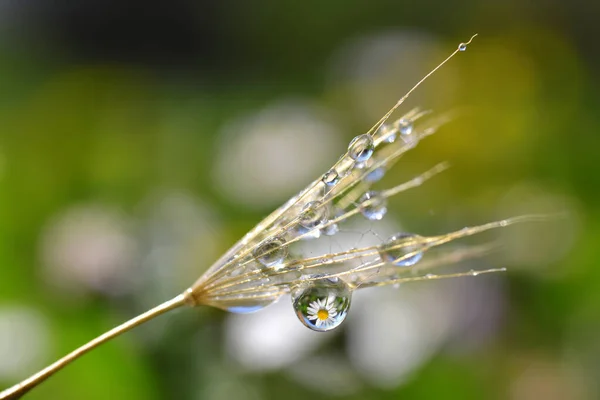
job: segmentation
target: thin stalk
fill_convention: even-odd
[[[182,294],[174,298],[161,304],[150,310],[133,318],[126,322],[106,332],[73,351],[30,377],[0,393],[0,400],[13,400],[18,399],[29,391],[67,365],[91,350],[129,330],[167,312],[180,307],[186,304],[186,296]]]

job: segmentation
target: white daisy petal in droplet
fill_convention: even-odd
[[[337,309],[335,306],[332,298],[322,298],[317,300],[310,303],[307,309],[307,318],[312,321],[315,321],[315,327],[329,326],[334,320],[338,313]]]

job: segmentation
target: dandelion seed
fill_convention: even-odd
[[[381,174],[393,166],[404,153],[414,148],[421,140],[437,131],[449,118],[447,114],[425,120],[427,112],[413,109],[394,122],[388,123],[389,118],[417,87],[471,42],[473,38],[460,46],[412,88],[366,133],[358,136],[351,141],[345,154],[325,173],[260,222],[218,260],[185,292],[92,340],[21,383],[0,393],[0,400],[16,399],[74,360],[103,343],[157,316],[182,306],[211,306],[237,313],[256,312],[275,302],[286,293],[292,294],[292,308],[302,323],[314,331],[329,331],[340,326],[347,316],[353,291],[364,288],[428,280],[464,277],[503,271],[502,268],[446,274],[418,273],[423,271],[483,255],[493,250],[493,246],[473,246],[458,250],[440,251],[424,257],[428,250],[465,237],[523,222],[547,220],[546,216],[530,215],[506,219],[435,236],[397,234],[381,245],[351,248],[335,253],[319,254],[309,257],[300,256],[293,252],[294,243],[304,239],[336,234],[341,226],[359,213],[371,221],[381,220],[387,214],[387,198],[416,187],[448,168],[445,162],[408,181],[386,190],[371,190],[372,184],[381,178]]]

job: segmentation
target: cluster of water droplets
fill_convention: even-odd
[[[379,159],[375,156],[378,146],[405,146],[397,143],[398,138],[413,135],[413,121],[409,118],[403,118],[392,124],[383,125],[373,134],[360,135],[351,140],[346,154],[312,187],[306,189],[288,203],[292,205],[279,218],[282,222],[273,225],[263,239],[254,247],[249,255],[239,252],[230,260],[239,266],[232,269],[230,274],[219,282],[226,290],[217,300],[233,303],[226,308],[231,312],[244,313],[257,311],[277,300],[285,293],[291,293],[294,309],[303,324],[316,331],[327,331],[339,326],[347,315],[353,286],[345,282],[356,282],[360,274],[360,268],[344,280],[336,276],[342,263],[356,258],[351,252],[340,256],[328,255],[308,260],[307,265],[302,264],[303,259],[289,250],[297,240],[317,238],[321,235],[334,236],[339,232],[339,222],[343,222],[354,209],[368,220],[375,221],[382,220],[387,211],[387,198],[381,191],[366,190],[358,196],[348,194],[362,182],[367,188],[384,177],[387,167],[385,158]],[[391,239],[370,253],[379,255],[380,259],[391,264],[405,266],[413,265],[420,260],[421,253],[414,255],[409,259],[398,260],[405,249],[396,249]],[[350,197],[347,202],[337,201],[346,196]],[[279,290],[272,290],[279,283]]]
[[[394,122],[383,121],[368,133],[357,136],[349,143],[347,151],[330,170],[263,220],[241,240],[197,282],[194,301],[199,304],[209,304],[232,312],[245,313],[257,311],[276,301],[284,294],[291,294],[293,308],[300,321],[314,331],[328,331],[339,326],[347,316],[353,291],[360,287],[370,287],[421,279],[438,279],[438,275],[431,274],[403,277],[403,271],[411,271],[416,264],[426,263],[426,268],[444,263],[450,258],[432,257],[431,262],[423,261],[424,252],[434,246],[479,232],[479,226],[435,238],[427,238],[411,233],[396,233],[378,246],[350,249],[336,253],[305,256],[294,252],[294,243],[300,240],[337,235],[342,223],[357,214],[373,222],[382,220],[387,214],[387,198],[418,185],[446,168],[440,165],[409,181],[390,189],[378,190],[371,187],[383,179],[387,172],[403,153],[414,147],[424,137],[428,136],[447,120],[442,118],[428,122],[417,128],[415,122],[428,113],[415,109]],[[461,43],[456,51],[464,51],[468,43]],[[480,272],[473,271],[470,276]]]

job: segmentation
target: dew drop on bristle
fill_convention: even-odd
[[[338,173],[335,169],[331,169],[323,175],[322,181],[328,186],[332,186],[336,185],[339,181],[340,177]]]
[[[243,314],[247,314],[256,312],[261,310],[267,306],[273,303],[274,302],[270,302],[263,304],[259,304],[247,306],[236,306],[227,308],[227,311],[232,313]]]
[[[364,194],[359,200],[360,204],[360,210],[364,217],[368,219],[373,221],[377,220],[381,220],[387,212],[387,202],[385,198],[379,192],[375,191],[369,191]]]
[[[296,314],[301,322],[310,329],[319,332],[324,332],[332,330],[339,326],[345,320],[351,301],[351,291],[346,283],[338,279],[323,278],[308,281],[304,283],[299,287],[292,291],[292,303]]]
[[[350,142],[348,149],[348,154],[351,158],[357,162],[364,162],[368,160],[372,155],[374,151],[374,145],[372,137],[368,134],[364,134],[356,137]]]
[[[284,261],[288,254],[288,249],[285,243],[285,241],[277,237],[268,240],[262,243],[253,251],[253,255],[259,263],[266,267],[273,267],[275,268]]]
[[[467,44],[465,43],[460,43],[458,47],[458,50],[461,51],[465,51],[467,48]]]
[[[400,119],[398,122],[398,129],[401,135],[408,136],[406,135],[411,135],[413,131],[413,125],[411,121],[404,119]]]
[[[416,243],[415,239],[417,239],[421,236],[410,233],[397,233],[389,238],[380,248],[380,255],[383,261],[402,267],[408,267],[416,264],[422,259],[423,255],[422,246]]]
[[[327,207],[322,205],[321,201],[313,201],[306,204],[302,210],[300,215],[299,222],[304,228],[311,229],[316,227],[322,224],[327,221],[328,216],[328,212]]]
[[[396,138],[397,138],[396,131],[393,127],[385,123],[380,126],[378,133],[384,143],[391,143],[395,142]]]

